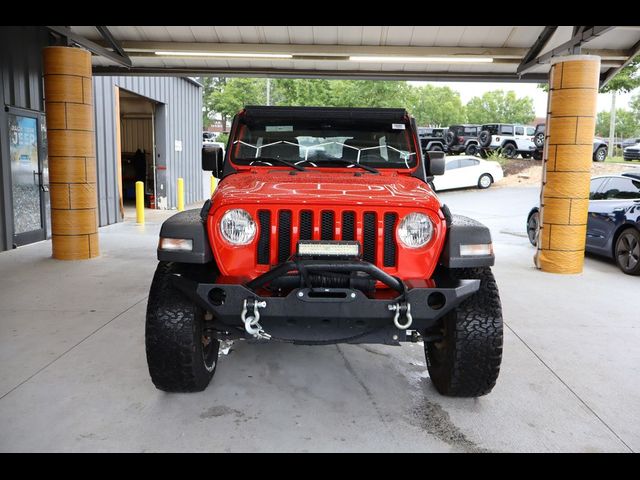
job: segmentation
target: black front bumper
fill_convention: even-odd
[[[173,279],[174,285],[203,309],[213,314],[212,327],[218,334],[219,338],[251,338],[245,331],[241,316],[246,301],[267,303],[259,309],[261,326],[272,338],[299,343],[383,343],[396,344],[400,341],[408,341],[415,330],[421,334],[437,324],[437,320],[457,306],[461,301],[478,290],[480,285],[480,280],[457,280],[439,279],[435,288],[412,288],[400,280],[387,274],[370,263],[359,261],[297,261],[281,265],[245,285],[231,284],[201,283],[176,275]],[[374,278],[388,285],[393,293],[382,298],[371,298],[357,288],[294,288],[284,296],[261,296],[255,292],[265,283],[280,275],[300,268],[310,271],[365,271]],[[399,304],[410,304],[413,321],[407,330],[398,329],[393,322],[395,313],[391,308]]]

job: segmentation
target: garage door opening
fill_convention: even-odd
[[[144,200],[145,208],[157,209],[155,150],[156,139],[155,130],[156,102],[141,96],[119,88],[118,100],[119,104],[119,126],[117,130],[120,136],[119,147],[120,159],[119,163],[121,206],[123,217],[135,215],[135,185],[137,181],[142,181],[144,185]]]

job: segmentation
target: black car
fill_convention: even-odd
[[[592,177],[590,189],[586,244],[586,252],[613,258],[623,272],[630,275],[640,275],[640,171],[614,175]],[[536,247],[539,231],[539,207],[534,207],[530,212],[527,219],[527,231],[530,242]]]
[[[545,124],[538,124],[534,133],[533,140],[536,149],[533,154],[533,158],[540,161],[543,157],[543,152],[545,140]],[[595,137],[593,143],[593,149],[592,160],[596,162],[602,162],[606,159],[608,151],[607,143],[602,139]]]
[[[462,153],[469,155],[477,155],[480,150],[478,139],[478,136],[480,132],[480,125],[471,124],[451,125],[445,135],[446,143],[449,153],[455,155]]]
[[[420,140],[422,152],[433,151],[446,151],[445,135],[447,130],[446,128],[432,127],[418,127],[418,136]]]

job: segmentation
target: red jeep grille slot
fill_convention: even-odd
[[[257,247],[257,260],[258,264],[263,264],[268,265],[270,262],[270,238],[271,212],[267,210],[260,210],[258,213],[259,226],[260,234]]]
[[[313,240],[313,212],[306,210],[300,213],[300,240]]]
[[[279,225],[278,229],[279,233],[278,240],[278,262],[281,263],[287,261],[292,252],[291,243],[291,211],[279,211]]]
[[[345,211],[342,215],[342,240],[348,241],[352,241],[356,240],[355,235],[355,212]]]
[[[384,257],[383,262],[383,266],[387,267],[396,266],[396,247],[395,234],[397,217],[396,213],[389,212],[384,214],[384,246],[383,253]]]
[[[363,260],[375,264],[376,258],[376,214],[373,212],[365,212],[363,220]]]
[[[334,240],[335,230],[334,211],[323,211],[321,215],[321,240]]]

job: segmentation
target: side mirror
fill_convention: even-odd
[[[202,147],[202,169],[205,171],[211,171],[214,177],[219,179],[222,177],[224,158],[223,149],[217,145],[210,145]]]
[[[428,158],[427,176],[432,177],[432,176],[443,175],[445,171],[445,156],[444,152],[440,151],[429,151],[425,153]]]

